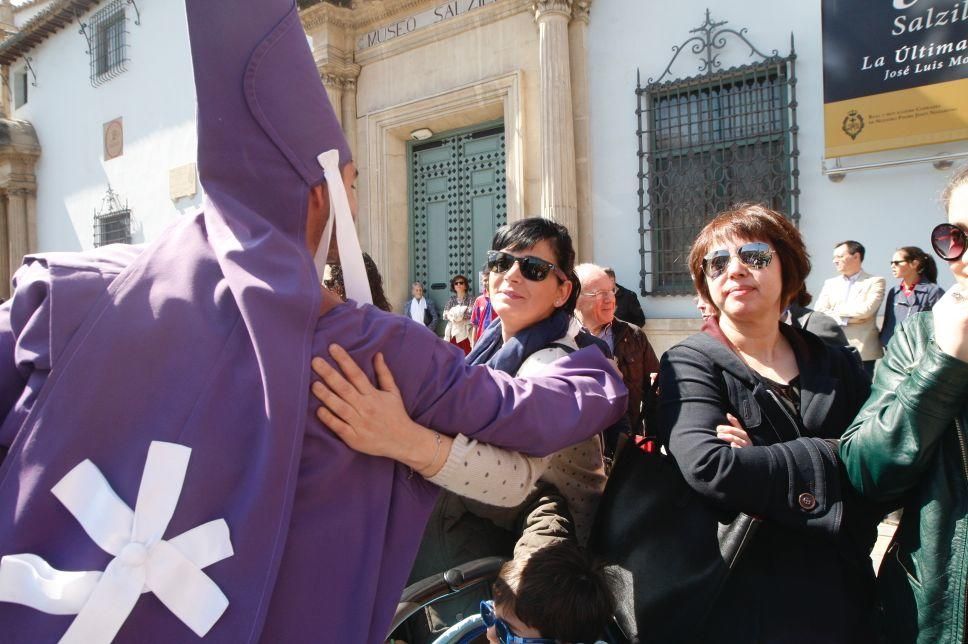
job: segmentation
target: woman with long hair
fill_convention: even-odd
[[[916,313],[932,310],[933,306],[944,295],[944,290],[936,284],[938,272],[934,259],[917,246],[906,246],[896,249],[891,261],[891,270],[894,277],[900,279],[899,283],[890,289],[886,296],[884,320],[880,333],[881,342],[884,347],[888,345],[897,325]]]

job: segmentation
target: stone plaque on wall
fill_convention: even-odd
[[[169,173],[170,199],[175,200],[185,197],[191,197],[195,195],[197,191],[196,186],[196,164],[192,163],[171,169]]]
[[[104,159],[108,160],[116,158],[123,154],[123,125],[122,118],[120,117],[103,124],[103,139]]]

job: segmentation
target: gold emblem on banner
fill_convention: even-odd
[[[850,110],[842,121],[842,130],[854,141],[864,128],[865,124],[863,117],[855,110]]]

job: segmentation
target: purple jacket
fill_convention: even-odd
[[[626,390],[596,350],[577,351],[540,379],[515,381],[500,373],[464,366],[462,354],[409,320],[350,302],[319,318],[319,280],[304,240],[308,188],[324,179],[314,156],[335,147],[348,160],[348,149],[327,102],[293,4],[285,0],[187,0],[199,105],[199,172],[207,196],[202,213],[180,222],[147,248],[110,247],[93,252],[32,257],[17,275],[14,298],[0,309],[0,447],[10,447],[0,471],[0,556],[30,553],[63,572],[145,567],[144,551],[209,522],[225,520],[232,550],[201,568],[228,603],[205,630],[207,642],[382,642],[435,496],[434,488],[390,461],[353,453],[316,420],[310,393],[310,357],[338,341],[364,366],[381,350],[396,375],[409,413],[426,425],[535,454],[551,453],[603,429],[624,413]],[[191,448],[181,491],[159,539],[137,545],[141,555],[112,554],[99,547],[52,489],[87,458],[126,505],[140,508],[147,454],[154,440]],[[195,641],[197,637],[155,591],[139,596],[118,626],[117,641]],[[82,615],[51,615],[18,603],[0,601],[0,641],[56,641]]]

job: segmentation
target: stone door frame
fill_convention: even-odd
[[[385,290],[392,303],[405,298],[409,288],[409,193],[406,143],[414,129],[428,128],[436,132],[453,130],[477,123],[502,119],[505,127],[507,200],[507,220],[512,222],[524,217],[524,124],[521,97],[522,72],[516,71],[456,88],[431,96],[378,111],[360,119],[364,124],[359,149],[366,151],[365,158],[356,158],[361,171],[359,229],[364,248],[370,253],[377,265],[385,268],[384,278]]]

